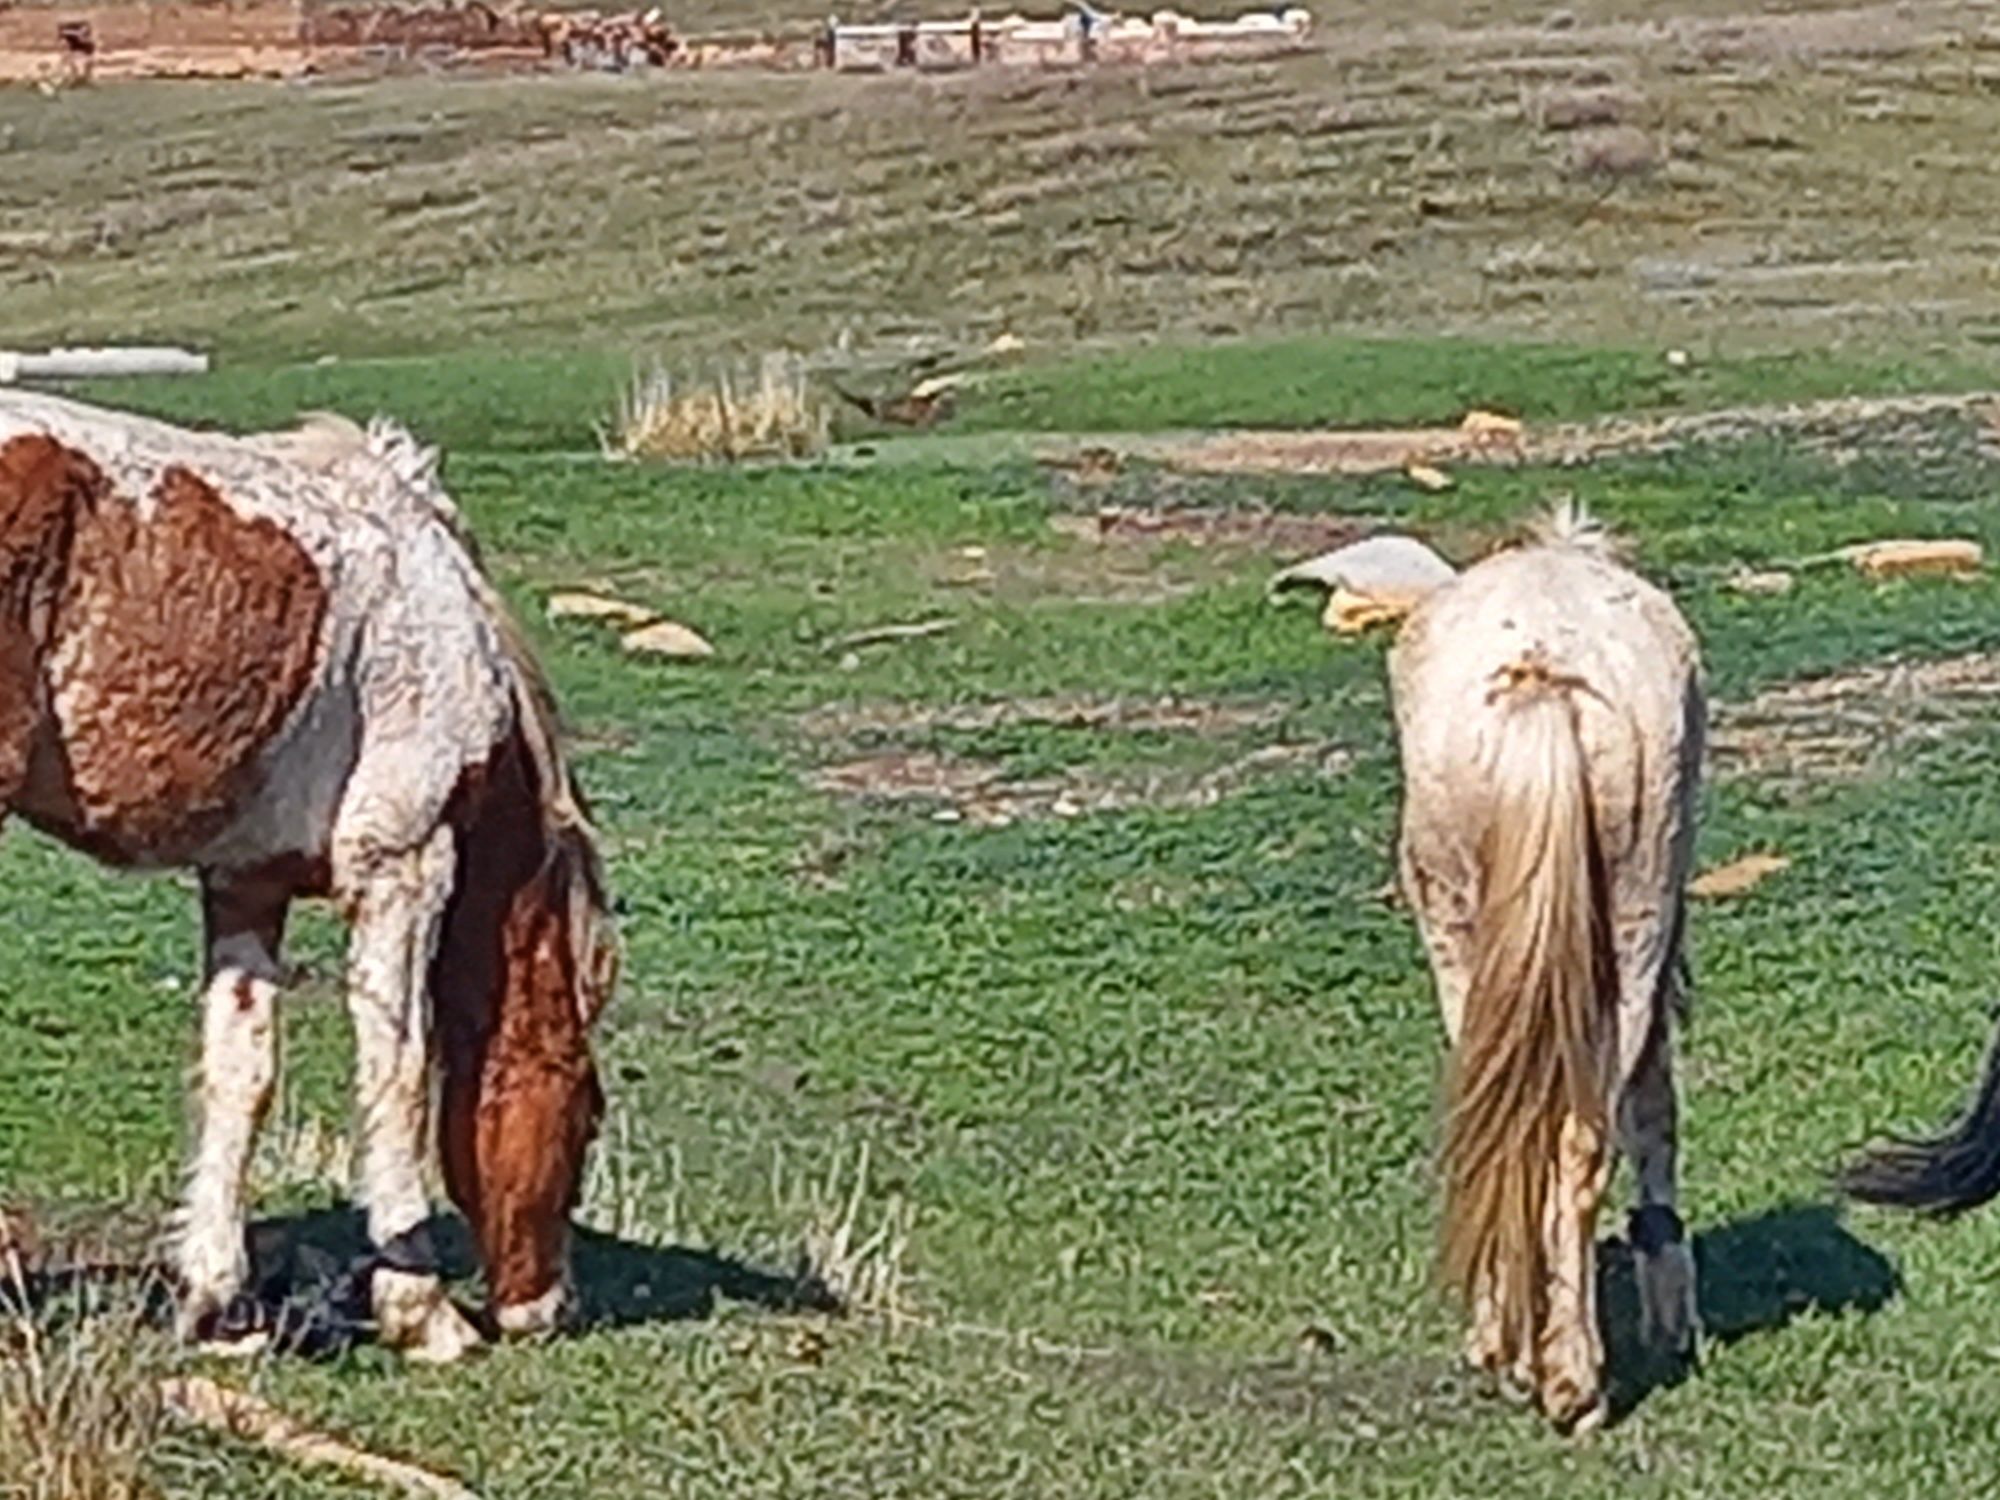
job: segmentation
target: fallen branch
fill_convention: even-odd
[[[954,628],[956,621],[950,618],[938,618],[914,623],[885,625],[861,631],[834,641],[826,648],[829,652],[844,651],[872,644],[921,638],[939,634]]]
[[[443,1500],[478,1500],[476,1493],[457,1481],[404,1462],[362,1450],[300,1424],[261,1399],[201,1376],[163,1380],[160,1388],[168,1411],[179,1420],[206,1430],[253,1443],[298,1462],[325,1465],[409,1494]]]

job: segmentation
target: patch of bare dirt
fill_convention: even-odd
[[[819,791],[876,804],[929,806],[936,820],[999,828],[1017,822],[1073,818],[1133,808],[1185,810],[1209,807],[1267,777],[1311,769],[1326,777],[1341,775],[1352,762],[1347,751],[1327,743],[1266,745],[1208,771],[1079,769],[1056,777],[1009,778],[1001,766],[970,757],[891,748],[817,770],[808,779]]]
[[[1147,549],[1017,545],[962,548],[933,564],[929,571],[937,586],[987,593],[994,597],[1025,603],[1048,599],[1097,604],[1161,604],[1189,595],[1211,581],[1207,571],[1184,560],[1163,560]]]
[[[1244,557],[1293,558],[1331,549],[1363,536],[1374,524],[1341,515],[1291,513],[1252,508],[1150,503],[1101,505],[1084,514],[1058,514],[1050,522],[1060,541],[1055,545],[962,549],[932,569],[941,586],[988,591],[996,596],[1024,602],[1053,597],[1075,603],[1131,605],[1168,603],[1211,585]]]
[[[1454,427],[1392,430],[1263,431],[1246,429],[1191,437],[1138,439],[1126,443],[1120,455],[1143,459],[1180,471],[1206,474],[1271,473],[1364,475],[1397,471],[1411,463],[1433,464],[1482,461],[1519,461],[1511,446],[1497,445]],[[1052,450],[1040,457],[1051,466],[1068,467],[1072,461],[1062,450]]]
[[[1271,726],[1288,712],[1283,704],[1257,701],[1233,702],[1183,697],[1129,698],[1082,695],[1054,695],[1012,701],[939,707],[888,702],[824,706],[799,717],[797,727],[812,738],[853,742],[881,736],[911,737],[938,730],[975,731],[1027,724],[1079,729],[1133,732],[1169,732],[1211,737]]]
[[[1180,542],[1200,548],[1267,553],[1329,550],[1360,538],[1376,524],[1348,516],[1220,507],[1182,507],[1162,509],[1108,505],[1087,516],[1057,516],[1051,523],[1060,534],[1096,543],[1145,547]]]
[[[2000,653],[1975,653],[1936,661],[1865,666],[1776,686],[1743,703],[1716,705],[1710,753],[1720,774],[1762,776],[1795,781],[1849,780],[1869,772],[1900,752],[1947,739],[2000,713]]]
[[[1190,437],[1134,438],[1107,458],[1101,438],[1082,450],[1049,449],[1041,460],[1057,468],[1075,468],[1081,452],[1095,451],[1094,465],[1113,469],[1129,456],[1188,473],[1225,474],[1256,473],[1371,475],[1403,471],[1414,465],[1573,466],[1630,456],[1657,456],[1697,448],[1780,438],[1841,463],[1904,439],[1929,448],[1941,424],[1961,424],[1984,457],[2000,460],[2000,392],[1853,398],[1531,427],[1503,440],[1459,427],[1376,430],[1276,431],[1242,430]],[[1171,532],[1176,525],[1200,538],[1203,521],[1174,521],[1169,511],[1147,520],[1113,520],[1110,530]],[[1318,520],[1332,532],[1339,518],[1281,517],[1261,512],[1264,526]],[[1261,523],[1247,520],[1221,535],[1240,539]],[[1358,530],[1323,543],[1330,547],[1352,539]]]

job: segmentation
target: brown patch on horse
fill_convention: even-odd
[[[589,1011],[578,1003],[591,989],[572,946],[574,883],[584,878],[562,841],[547,835],[532,752],[519,731],[461,782],[455,809],[461,873],[431,972],[443,1081],[439,1138],[447,1189],[478,1237],[495,1308],[521,1307],[547,1294],[565,1271],[569,1220],[604,1103],[588,1042]]]
[[[79,493],[46,668],[63,723],[25,813],[107,861],[166,862],[188,857],[230,817],[262,752],[311,685],[327,598],[326,584],[303,547],[276,522],[234,512],[210,484],[183,467],[168,468],[157,482],[151,516],[114,497],[92,466],[92,482]]]
[[[43,714],[42,665],[49,641],[50,623],[78,513],[103,491],[103,478],[89,461],[45,436],[21,436],[0,445],[0,797],[13,798],[26,779],[37,727]]]

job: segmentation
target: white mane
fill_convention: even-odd
[[[1530,539],[1536,544],[1591,552],[1610,557],[1616,552],[1616,543],[1608,529],[1579,501],[1572,496],[1565,495],[1552,502],[1548,509],[1534,519],[1529,526]]]
[[[440,449],[423,444],[409,429],[393,419],[377,414],[364,426],[337,412],[317,411],[303,414],[293,428],[247,436],[243,441],[257,449],[324,472],[344,471],[372,481],[360,491],[371,501],[393,507],[417,498],[471,550],[471,541],[460,512],[439,479]]]

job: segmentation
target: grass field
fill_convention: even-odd
[[[1858,341],[1901,354],[1982,348],[1991,338],[1993,139],[2000,108],[1986,12],[1953,0],[1745,17],[1715,5],[1415,5],[1390,16],[1323,16],[1324,51],[1281,63],[1076,76],[1009,72],[936,79],[739,75],[132,87],[0,96],[0,286],[9,338],[197,338],[231,359],[578,347],[675,355],[783,346],[868,360],[980,345],[1006,331],[1042,351],[1160,336],[1202,339],[1357,327],[1679,343],[1703,355]]]
[[[219,350],[211,378],[100,385],[92,394],[195,422],[265,426],[312,407],[394,412],[448,447],[447,478],[549,659],[609,841],[629,960],[602,1042],[613,1111],[584,1213],[585,1331],[442,1371],[406,1370],[375,1350],[222,1371],[312,1422],[459,1475],[485,1496],[1952,1496],[1990,1493],[2000,1456],[2000,1214],[1932,1227],[1834,1205],[1826,1171],[1876,1132],[1933,1126],[1961,1102],[1988,1036],[2000,819],[1988,754],[2000,691],[2000,582],[1867,583],[1842,568],[1810,568],[1780,597],[1735,593],[1730,574],[1880,536],[1966,535],[2000,548],[1999,461],[1976,420],[1838,424],[1566,470],[1466,468],[1437,496],[1391,477],[1200,478],[1134,462],[1097,485],[1031,461],[1040,435],[1451,422],[1473,404],[1544,420],[2000,385],[1989,337],[1992,71],[1981,12],[1944,4],[1748,19],[1685,4],[1665,26],[1604,3],[1557,23],[1525,4],[1349,26],[1322,55],[1279,65],[1100,80],[550,80],[0,94],[0,343],[171,335]],[[1405,525],[1463,560],[1562,490],[1598,509],[1697,624],[1718,709],[1701,863],[1774,850],[1790,868],[1694,915],[1697,1020],[1684,1045],[1684,1200],[1704,1273],[1705,1365],[1665,1386],[1620,1360],[1618,1426],[1567,1445],[1457,1372],[1455,1320],[1429,1287],[1438,1022],[1409,916],[1386,897],[1397,786],[1378,642],[1339,642],[1263,593],[1273,569],[1355,526]],[[50,1230],[142,1238],[172,1201],[184,1121],[195,910],[186,882],[117,880],[17,829],[0,852],[15,938],[0,949],[0,1188]],[[1002,330],[1024,336],[934,442],[867,433],[823,467],[680,470],[603,463],[594,434],[634,362],[795,347],[818,368],[873,370],[976,349]],[[320,917],[298,931],[283,1103],[258,1169],[259,1207],[292,1243],[340,1244],[347,1057],[336,928]],[[149,1463],[162,1495],[301,1498],[365,1492],[222,1444],[175,1435]],[[609,589],[701,629],[718,655],[693,665],[632,659],[609,634],[543,619],[551,590]],[[1663,159],[1628,176],[1578,170],[1544,95],[1606,89]],[[839,1320],[785,1310],[800,1255],[850,1216],[879,1305]],[[1102,505],[1210,518],[1201,540],[1092,534]],[[845,649],[850,633],[937,618],[937,635]],[[1612,1256],[1611,1341],[1625,1348],[1634,1311]]]
[[[1876,1129],[1933,1122],[1958,1101],[1984,1040],[1993,944],[1983,921],[2000,827],[1986,762],[1994,583],[1869,584],[1823,569],[1782,598],[1745,598],[1720,586],[1730,569],[1879,535],[1953,533],[2000,545],[1978,434],[1946,426],[1838,467],[1815,449],[1758,443],[1576,473],[1465,470],[1449,495],[1417,496],[1398,480],[1203,481],[1137,468],[1090,494],[1030,465],[672,473],[460,437],[449,478],[526,612],[558,585],[606,585],[707,631],[720,654],[699,666],[636,663],[587,630],[541,631],[611,838],[632,961],[605,1039],[615,1110],[581,1263],[597,1325],[578,1337],[440,1373],[403,1371],[368,1349],[327,1364],[271,1361],[253,1379],[290,1410],[464,1475],[485,1494],[1489,1494],[1975,1493],[1995,1464],[2000,1220],[1938,1229],[1834,1211],[1822,1174]],[[1094,542],[1056,523],[1104,502],[1407,524],[1462,555],[1558,487],[1583,493],[1675,588],[1706,640],[1723,728],[1701,846],[1705,862],[1772,848],[1795,863],[1753,894],[1697,913],[1698,1024],[1688,1040],[1686,1189],[1713,1336],[1704,1370],[1671,1390],[1626,1386],[1623,1425],[1570,1448],[1454,1372],[1452,1320],[1428,1290],[1436,1021],[1408,919],[1382,899],[1396,788],[1377,646],[1332,643],[1306,610],[1269,607],[1261,585],[1285,551],[1251,524],[1218,546]],[[21,940],[0,952],[4,1180],[55,1218],[115,1203],[140,1220],[168,1202],[179,1131],[193,904],[176,884],[115,881],[26,835],[0,852]],[[323,923],[303,935],[310,974],[288,1023],[289,1092],[262,1175],[266,1212],[313,1215],[339,1199],[317,1147],[344,1119],[344,1025],[329,996],[337,952]],[[1398,420],[1430,415],[1466,370],[1570,373],[1569,412],[1657,397],[1649,372],[1615,352],[1378,349],[1368,412]],[[858,1229],[904,1232],[891,1309],[830,1322],[762,1307],[752,1268],[779,1276],[858,1185]],[[181,1441],[157,1459],[170,1494],[341,1494],[340,1489]],[[1960,686],[1919,705],[1866,675],[1834,710],[1787,685],[1897,659],[1954,661]],[[126,393],[225,423],[263,419],[259,384],[223,379]],[[407,364],[362,398],[456,421],[464,370]],[[1115,370],[1100,363],[1041,371],[1039,401],[1114,404]],[[940,615],[949,633],[842,654],[827,644],[866,626]],[[1190,352],[1189,386],[1256,361]],[[1764,395],[1786,395],[1786,363],[1754,367]],[[853,797],[918,781],[934,800]]]

